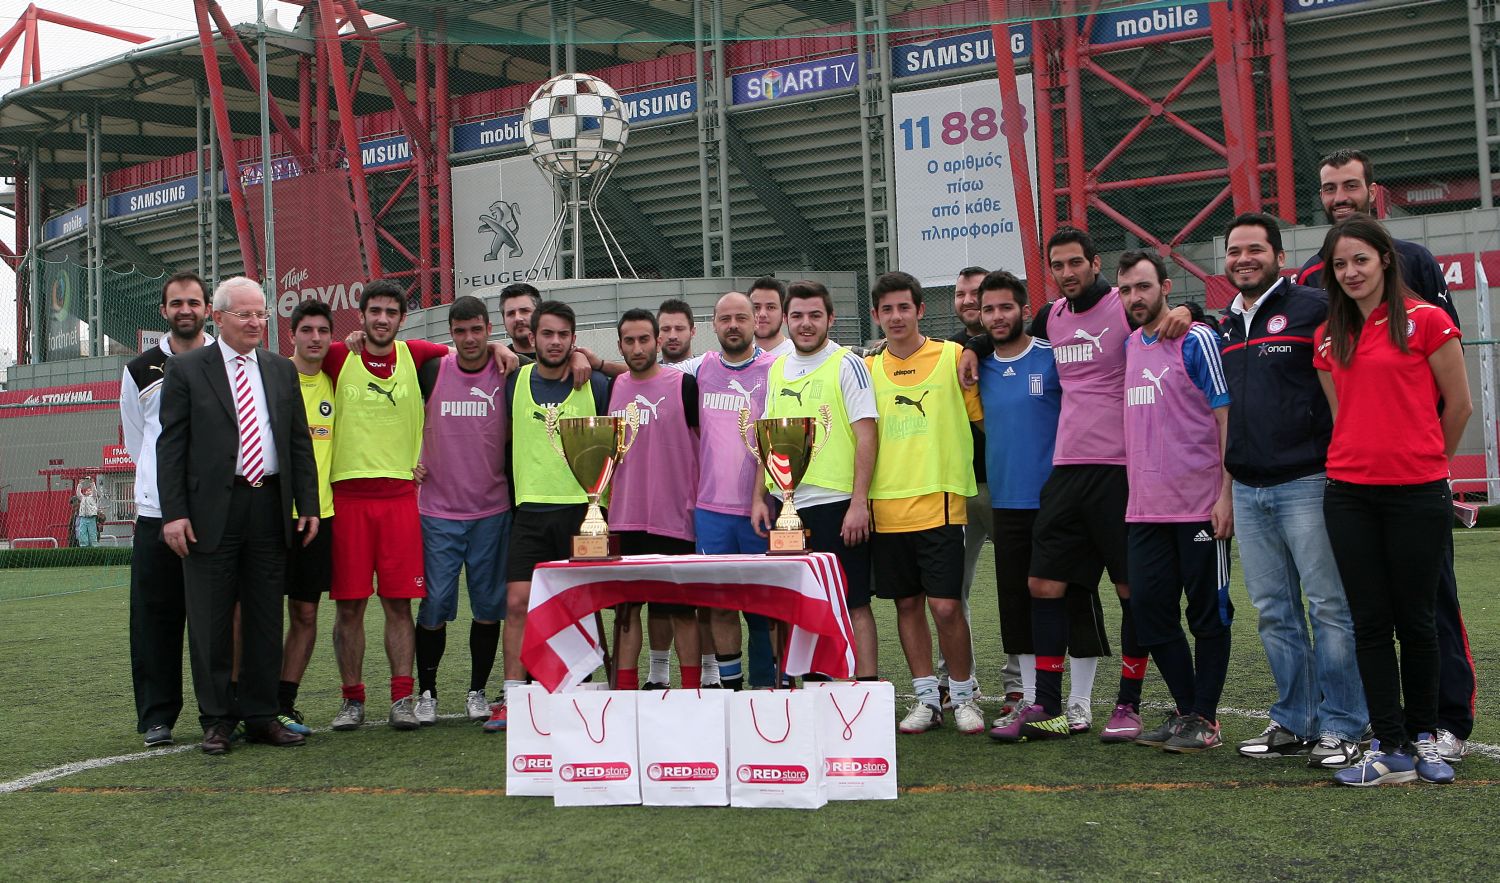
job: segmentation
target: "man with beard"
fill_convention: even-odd
[[[692,343],[696,330],[691,306],[681,299],[671,298],[662,302],[655,317],[659,328],[660,354],[661,363],[670,365],[683,362],[693,358]]]
[[[522,367],[507,378],[507,397],[510,419],[512,470],[516,506],[506,564],[506,610],[503,646],[505,695],[525,683],[526,675],[520,656],[528,610],[533,570],[538,564],[570,557],[572,539],[581,526],[587,510],[587,498],[567,464],[558,456],[546,431],[547,408],[556,405],[560,417],[595,416],[608,413],[608,377],[595,370],[583,387],[575,389],[570,373],[570,360],[575,353],[576,314],[565,302],[542,301],[533,314],[531,331],[536,347],[537,362]],[[488,733],[504,732],[508,723],[507,702],[496,704],[483,730]]]
[[[126,364],[121,381],[120,412],[125,446],[136,465],[135,498],[137,520],[132,549],[129,628],[132,672],[138,732],[143,734],[146,748],[172,744],[172,731],[182,707],[182,648],[186,617],[182,562],[161,540],[162,519],[157,484],[156,444],[160,433],[160,392],[168,359],[213,341],[203,330],[208,314],[207,286],[196,273],[185,271],[172,274],[164,283],[160,310],[170,329],[159,344]]]
[[[365,686],[362,681],[365,609],[376,582],[385,619],[385,647],[391,671],[389,721],[395,729],[416,730],[413,669],[414,633],[410,601],[426,595],[421,529],[414,476],[424,428],[424,412],[417,376],[423,364],[448,354],[448,347],[426,341],[396,341],[396,335],[406,316],[406,297],[399,284],[379,279],[364,287],[360,303],[363,338],[362,349],[354,358],[345,344],[333,344],[322,368],[333,380],[341,413],[331,466],[333,494],[341,525],[333,542],[334,578],[330,595],[338,607],[333,639],[342,681],[343,703],[331,726],[336,730],[353,730],[364,722]],[[516,356],[496,343],[496,354],[513,367]]]
[[[526,283],[513,283],[501,289],[500,302],[503,325],[510,339],[510,347],[519,356],[523,355],[535,359],[535,347],[531,329],[531,317],[540,301],[540,292],[533,286]]]
[[[1225,275],[1238,292],[1219,322],[1222,363],[1233,403],[1230,409],[1225,466],[1231,476],[1235,524],[1246,592],[1258,611],[1258,630],[1279,695],[1269,710],[1270,723],[1261,734],[1238,745],[1240,755],[1256,759],[1306,756],[1311,767],[1337,770],[1356,762],[1368,714],[1357,667],[1352,618],[1326,529],[1323,508],[1326,460],[1333,418],[1313,364],[1314,335],[1329,313],[1326,291],[1296,284],[1280,275],[1285,256],[1277,220],[1261,213],[1236,216],[1226,230]]]
[[[784,332],[784,303],[787,293],[787,285],[776,277],[767,276],[754,280],[748,293],[753,309],[755,329],[755,345],[776,358],[794,352],[794,345]]]
[[[1476,677],[1467,633],[1460,608],[1450,533],[1446,541],[1449,547],[1440,574],[1436,612],[1440,659],[1439,709],[1437,739],[1443,759],[1451,763],[1462,759],[1473,727]],[[1373,168],[1369,156],[1357,150],[1339,150],[1320,160],[1320,197],[1331,224],[1357,213],[1373,215]],[[1397,239],[1393,241],[1400,260],[1400,271],[1407,288],[1424,300],[1444,310],[1457,328],[1460,321],[1441,269],[1428,249],[1417,243]],[[1304,266],[1297,280],[1302,284],[1323,289],[1321,256],[1313,255]]]
[[[645,309],[627,309],[617,324],[619,348],[630,373],[616,377],[611,384],[608,412],[622,419],[634,405],[639,423],[631,454],[618,465],[611,490],[610,529],[619,536],[621,552],[627,555],[691,555],[694,551],[693,513],[698,480],[698,403],[696,379],[681,371],[667,370],[658,361],[658,319]],[[690,606],[652,602],[652,617],[670,622],[670,631],[678,649],[683,689],[701,688],[701,651],[697,611]],[[640,652],[639,604],[629,604],[618,614],[626,619],[616,652],[618,690],[638,689],[639,677],[635,663]],[[648,689],[668,687],[666,678],[648,683]]]

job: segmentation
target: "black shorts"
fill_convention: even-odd
[[[506,582],[530,582],[536,565],[546,562],[568,559],[572,554],[572,539],[578,532],[587,510],[587,504],[575,504],[558,508],[540,509],[517,508],[511,526],[506,571]]]
[[[694,541],[656,535],[641,531],[622,531],[615,533],[619,538],[621,555],[692,555],[696,553],[696,545]],[[692,613],[697,609],[688,605],[670,603],[650,602],[650,610],[655,613],[666,615]]]
[[[809,533],[808,546],[810,551],[831,553],[836,555],[844,572],[847,586],[846,607],[851,610],[870,606],[871,541],[847,548],[842,539],[842,524],[848,510],[849,500],[796,509]]]
[[[1008,654],[1035,654],[1031,615],[1031,598],[1028,585],[1036,510],[994,509],[993,513],[995,568],[1003,650]],[[1068,654],[1078,658],[1107,656],[1111,653],[1105,628],[1097,584],[1090,586],[1069,583],[1064,596],[1069,623]]]
[[[331,588],[333,569],[332,544],[334,517],[319,520],[318,531],[312,542],[305,547],[301,545],[301,535],[293,528],[293,544],[286,557],[285,580],[285,595],[292,600],[316,604]]]
[[[1182,636],[1181,598],[1186,595],[1186,620],[1194,637],[1215,637],[1226,633],[1232,624],[1233,608],[1229,595],[1230,557],[1228,540],[1214,540],[1210,521],[1187,523],[1133,523],[1129,525],[1131,608],[1139,644],[1148,648],[1168,643]]]
[[[1081,464],[1055,467],[1041,491],[1039,512],[1035,525],[1031,577],[1097,587],[1103,571],[1107,569],[1112,583],[1128,582],[1126,529],[1124,520],[1128,497],[1128,484],[1125,467],[1105,464]]]
[[[872,556],[875,568],[879,575],[874,582],[873,595],[885,599],[900,599],[924,594],[932,598],[961,600],[964,566],[964,525],[949,524],[924,530],[894,533],[874,532]]]

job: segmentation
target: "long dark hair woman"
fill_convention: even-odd
[[[1452,782],[1453,770],[1440,756],[1436,740],[1439,653],[1434,613],[1439,574],[1452,521],[1449,465],[1472,409],[1458,330],[1444,311],[1422,301],[1404,287],[1393,241],[1381,223],[1358,214],[1334,225],[1323,243],[1324,278],[1329,295],[1329,319],[1317,333],[1314,362],[1334,415],[1324,505],[1326,526],[1352,614],[1357,658],[1375,739],[1360,763],[1335,775],[1342,784],[1365,786],[1407,781]]]

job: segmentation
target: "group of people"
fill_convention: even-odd
[[[1349,150],[1322,161],[1322,197],[1333,224],[1319,256],[1293,281],[1273,217],[1241,214],[1226,229],[1225,276],[1239,293],[1220,317],[1168,303],[1173,284],[1159,255],[1135,250],[1119,256],[1112,285],[1089,235],[1068,227],[1050,234],[1045,259],[1061,297],[1034,312],[1026,283],[1009,272],[968,266],[957,274],[952,307],[963,328],[944,341],[926,336],[923,285],[901,271],[873,279],[869,303],[884,341],[867,353],[831,341],[835,302],[822,284],[765,278],[717,300],[711,322],[719,348],[694,356],[692,308],[680,301],[625,312],[616,324],[620,362],[578,346],[574,310],[521,282],[500,293],[508,347],[495,341],[486,303],[465,295],[448,309],[452,346],[395,339],[407,312],[403,289],[383,280],[363,288],[359,330],[338,341],[327,305],[306,300],[291,313],[292,359],[259,348],[269,316],[259,284],[241,277],[222,282],[211,297],[218,342],[204,334],[208,287],[191,272],[167,280],[161,308],[171,333],[126,368],[121,397],[126,443],[138,466],[130,629],[139,726],[148,746],[169,743],[182,703],[180,656],[185,621],[205,752],[226,753],[235,737],[294,746],[310,732],[295,705],[325,591],[335,604],[333,639],[343,695],[332,729],[355,729],[365,720],[364,618],[372,594],[382,607],[393,727],[410,730],[438,720],[437,677],[463,571],[469,592],[470,679],[463,712],[490,733],[507,728],[506,693],[527,680],[520,654],[534,567],[569,555],[587,498],[548,436],[548,416],[639,415],[639,434],[614,477],[608,520],[624,554],[764,553],[778,503],[741,435],[741,417],[832,417],[795,496],[810,550],[835,553],[845,572],[857,679],[877,678],[875,598],[891,600],[916,699],[897,727],[912,735],[943,726],[1009,743],[1066,738],[1090,731],[1098,659],[1112,654],[1097,586],[1107,570],[1121,606],[1119,686],[1099,738],[1190,754],[1222,745],[1217,710],[1230,660],[1229,540],[1234,535],[1278,694],[1267,729],[1237,747],[1248,758],[1300,757],[1351,785],[1450,780],[1472,726],[1473,677],[1453,577],[1448,465],[1471,410],[1456,317],[1430,252],[1392,239],[1370,215],[1371,161]],[[623,607],[617,688],[665,688],[675,644],[682,687],[777,687],[769,622],[732,611],[650,604],[643,637],[638,606]],[[993,540],[1004,663],[1000,719],[986,722],[975,675],[969,592],[984,541]],[[1153,660],[1176,705],[1155,728],[1141,722],[1141,684]],[[506,690],[493,702],[485,690],[498,656]],[[651,656],[644,685],[635,666],[644,636]]]

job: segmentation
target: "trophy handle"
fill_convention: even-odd
[[[823,432],[815,438],[810,458],[815,457],[826,441],[831,430],[832,422],[832,413],[830,405],[826,403],[819,406],[819,415]]]
[[[759,453],[755,445],[754,430],[754,423],[749,410],[742,407],[739,411],[739,430],[742,441],[752,456],[758,459]]]
[[[567,457],[560,443],[559,434],[560,407],[555,404],[547,404],[545,414],[545,430],[550,444],[561,459],[567,464]]]
[[[625,416],[620,431],[618,452],[619,460],[623,461],[625,455],[633,445],[640,431],[640,408],[634,401],[625,406]]]

